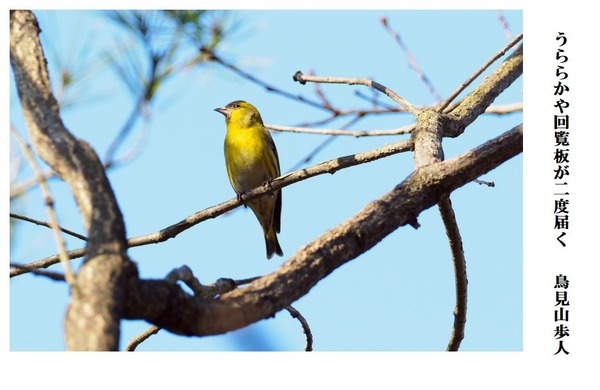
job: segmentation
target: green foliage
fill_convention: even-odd
[[[135,50],[127,43],[121,43],[114,52],[108,54],[111,65],[136,102],[131,115],[109,148],[105,158],[106,162],[111,163],[118,148],[124,141],[139,116],[147,114],[150,106],[160,89],[173,75],[210,59],[203,54],[207,47],[212,51],[223,41],[226,21],[226,15],[215,11],[157,11],[138,10],[134,11],[110,11],[105,14],[115,23],[133,36],[139,49]]]
[[[112,66],[133,95],[137,98],[142,99],[142,104],[146,105],[150,103],[162,85],[177,71],[199,64],[205,60],[200,56],[201,49],[215,50],[225,37],[227,15],[214,11],[193,10],[175,11],[141,11],[111,11],[106,13],[109,18],[119,26],[132,34],[141,46],[141,54],[131,52],[127,44],[123,44],[115,53],[110,54]]]

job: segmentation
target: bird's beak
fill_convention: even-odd
[[[229,110],[227,108],[223,107],[219,108],[214,109],[214,111],[218,112],[224,115],[225,116],[227,116],[229,112]]]

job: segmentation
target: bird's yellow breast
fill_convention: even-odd
[[[268,167],[269,156],[262,132],[266,131],[261,128],[253,127],[246,128],[228,128],[225,140],[225,156],[228,176],[232,185],[237,192],[244,192],[256,187],[274,178],[268,173],[273,169]]]

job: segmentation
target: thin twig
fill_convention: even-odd
[[[28,267],[24,265],[13,263],[11,262],[9,266],[18,269],[25,269],[29,272],[35,275],[39,276],[43,276],[55,281],[65,281],[65,275],[61,273]]]
[[[503,56],[506,52],[520,41],[522,40],[523,34],[521,33],[510,42],[503,48],[493,56],[482,66],[472,75],[466,80],[443,102],[436,107],[439,112],[443,112],[461,92],[469,86],[473,81],[499,58]]]
[[[143,95],[138,98],[134,108],[130,114],[127,120],[109,146],[104,159],[105,163],[111,165],[113,158],[117,151],[128,135],[133,128],[137,120],[141,114],[143,110],[145,102],[147,103]]]
[[[513,34],[510,30],[508,23],[503,14],[499,9],[496,13],[498,19],[508,40],[510,40],[513,38]]]
[[[153,325],[146,330],[132,339],[128,344],[125,349],[125,351],[134,352],[138,346],[153,335],[157,334],[162,328],[157,326]]]
[[[354,131],[341,129],[315,128],[309,127],[322,124],[329,122],[336,118],[332,116],[316,122],[307,123],[295,126],[287,126],[272,124],[265,124],[265,127],[273,131],[282,132],[307,133],[307,134],[330,135],[350,136],[358,138],[360,137],[377,136],[385,136],[405,134],[410,134],[415,127],[415,124],[407,125],[396,129],[378,130],[356,130]],[[501,104],[490,106],[485,110],[485,114],[501,115],[505,115],[523,111],[523,102],[515,102],[517,103]],[[338,111],[338,116],[354,115],[359,116],[365,116],[375,114],[405,113],[406,111],[400,108],[396,108],[384,107],[383,109]],[[448,108],[449,112],[461,102],[457,102],[452,104]],[[427,107],[418,107],[420,111]]]
[[[380,148],[364,152],[337,158],[314,165],[282,176],[273,180],[270,186],[261,186],[247,192],[243,200],[234,198],[203,210],[191,215],[179,222],[153,233],[128,239],[127,247],[133,247],[163,242],[176,236],[182,232],[203,221],[217,217],[244,204],[248,201],[300,181],[316,176],[328,173],[332,174],[343,169],[377,160],[392,155],[412,150],[412,143],[409,139],[395,143],[388,144]],[[46,268],[58,262],[58,255],[53,255],[26,265],[32,268]],[[82,257],[85,253],[85,248],[81,248],[67,252],[70,259]],[[28,272],[23,270],[19,270],[12,268],[10,272],[10,278]]]
[[[13,213],[10,213],[10,217],[12,218],[21,220],[36,224],[36,225],[48,227],[48,228],[52,229],[52,227],[49,223],[24,216]],[[63,228],[59,226],[59,230],[66,234],[67,234],[85,241],[89,240],[87,238],[87,237],[80,234],[67,229]]]
[[[326,108],[332,112],[336,113],[339,111],[338,110],[334,108],[327,97],[326,97],[324,92],[320,85],[321,84],[315,83],[314,85],[315,93],[320,99],[324,107]],[[313,75],[313,72],[308,73]]]
[[[454,267],[455,279],[456,301],[454,313],[454,322],[450,340],[446,351],[458,351],[461,343],[464,337],[464,332],[466,320],[467,302],[467,283],[466,262],[460,233],[450,198],[446,197],[438,205],[439,210],[445,227],[452,254],[452,258]]]
[[[504,104],[500,104],[487,107],[485,111],[486,114],[490,114],[501,115],[510,114],[523,111],[523,102],[516,102],[518,103]]]
[[[353,130],[319,128],[312,128],[307,124],[300,126],[287,126],[271,124],[265,124],[265,127],[273,131],[282,132],[288,132],[312,134],[325,135],[333,135],[358,137],[381,136],[388,136],[406,134],[410,134],[415,128],[415,123],[395,129],[379,130]],[[519,103],[501,104],[488,107],[485,111],[486,114],[503,115],[510,114],[523,111],[523,104]],[[356,111],[340,112],[340,116],[348,114],[360,114],[363,116],[370,114],[376,114],[400,112],[407,112],[403,110],[385,108],[385,110]],[[448,109],[450,111],[461,102],[457,102],[450,105]],[[330,117],[318,123],[323,123],[331,121],[333,118]],[[426,107],[418,107],[422,110]],[[316,125],[316,122],[309,125]]]
[[[407,111],[416,116],[418,115],[419,111],[417,108],[390,89],[381,84],[366,78],[355,78],[333,77],[329,77],[305,75],[301,71],[297,71],[294,75],[293,80],[305,85],[306,82],[343,84],[352,85],[363,85],[374,89],[382,93],[389,97],[401,106]]]
[[[491,181],[486,181],[478,179],[473,181],[476,182],[474,183],[481,185],[485,185],[489,187],[495,187],[495,182]]]
[[[10,200],[20,196],[24,194],[33,188],[39,183],[35,175],[13,185],[11,185],[10,194]],[[55,172],[49,169],[42,174],[45,181],[50,181],[48,180],[58,178]]]
[[[309,163],[314,157],[337,138],[335,135],[331,135],[328,137],[318,145],[309,153],[292,167],[289,171],[294,171],[298,169],[305,164]],[[350,120],[344,125],[340,128],[343,130],[348,128],[352,126],[360,120],[363,116],[356,116]]]
[[[30,147],[14,128],[15,127],[10,126],[10,130],[14,137],[20,145],[26,157],[35,173],[40,185],[43,195],[47,211],[50,221],[50,226],[53,231],[58,250],[58,257],[65,270],[65,276],[67,283],[71,286],[75,286],[75,279],[70,264],[66,249],[66,246],[61,233],[60,227],[54,208],[54,202],[52,196],[39,166]]]
[[[406,134],[410,134],[415,125],[413,124],[394,129],[384,130],[360,130],[354,131],[341,129],[313,128],[293,126],[286,126],[265,124],[265,127],[270,130],[280,132],[287,132],[311,134],[325,135],[348,136],[356,137],[357,138],[371,136],[386,136]]]
[[[382,108],[386,110],[397,110],[397,107],[393,107],[389,104],[383,102],[379,100],[380,94],[373,90],[370,90],[372,96],[368,96],[360,90],[353,91],[356,96],[370,103],[373,108]]]
[[[389,34],[393,37],[400,47],[405,54],[409,63],[409,66],[416,72],[418,77],[423,81],[429,90],[429,91],[436,100],[437,102],[441,102],[442,98],[433,85],[429,79],[421,69],[412,54],[408,48],[401,39],[400,35],[391,28],[386,17],[381,17],[380,20],[381,23]]]
[[[139,153],[142,148],[147,137],[145,136],[144,132],[142,132],[139,139],[134,146],[124,153],[116,160],[109,160],[103,163],[104,168],[108,171],[124,164],[134,159]],[[33,177],[26,179],[19,183],[11,186],[10,193],[10,199],[13,199],[24,194],[35,187],[39,183],[35,175]],[[47,181],[58,179],[58,177],[54,171],[47,169],[43,174],[44,180]]]
[[[355,116],[365,117],[368,115],[382,115],[398,113],[406,113],[406,111],[400,107],[396,107],[389,109],[379,109],[377,108],[368,110],[362,109],[352,109],[344,110],[338,109],[333,113],[323,119],[300,123],[295,125],[297,127],[306,127],[308,128],[317,126],[321,126],[331,122],[336,119],[347,116],[357,117]]]
[[[305,351],[309,352],[312,351],[313,340],[312,333],[309,326],[307,321],[300,312],[290,305],[284,308],[287,310],[293,318],[298,319],[301,325],[306,336],[306,342]]]
[[[227,62],[218,56],[213,52],[207,52],[205,49],[204,53],[208,55],[208,58],[232,71],[242,77],[264,88],[266,91],[275,93],[290,99],[302,102],[314,107],[328,111],[332,111],[318,102],[312,100],[300,95],[295,95],[267,83],[261,80],[249,73],[242,70],[234,65]]]
[[[121,153],[117,159],[112,159],[115,157],[111,157],[111,159],[105,161],[103,164],[106,170],[115,168],[124,165],[139,156],[148,142],[149,124],[145,116],[142,121],[137,139],[134,144],[127,150]]]

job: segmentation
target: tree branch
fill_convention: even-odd
[[[152,325],[147,329],[143,332],[132,339],[126,346],[125,351],[132,352],[142,343],[153,335],[157,334],[162,328]]]
[[[458,95],[491,65],[495,61],[502,56],[512,47],[518,43],[523,38],[523,34],[520,34],[497,53],[493,56],[472,75],[464,82],[443,102],[439,104],[438,109],[440,111],[444,111]]]
[[[467,304],[467,286],[468,282],[466,270],[466,262],[460,233],[453,208],[449,196],[441,201],[438,205],[439,210],[446,229],[446,232],[450,246],[454,268],[455,278],[455,289],[456,301],[454,313],[454,322],[449,343],[447,347],[447,351],[458,351],[461,343],[464,337],[464,332],[466,320]]]
[[[172,225],[153,233],[128,239],[127,246],[132,247],[159,243],[175,237],[182,232],[203,221],[217,217],[242,205],[246,202],[300,181],[319,175],[328,173],[333,174],[339,170],[379,159],[395,154],[412,150],[412,142],[407,140],[383,146],[380,148],[365,152],[338,158],[324,162],[286,174],[273,180],[270,186],[262,186],[247,192],[242,200],[235,198],[200,211]],[[31,268],[46,268],[59,262],[57,254],[37,261],[29,263],[20,268],[10,268],[10,278],[29,272]],[[66,252],[71,260],[85,255],[86,251],[84,247]]]
[[[408,48],[404,43],[401,38],[399,34],[392,29],[386,17],[381,17],[380,21],[382,25],[386,30],[394,39],[398,44],[404,53],[408,61],[409,65],[417,74],[419,78],[427,87],[432,96],[439,102],[441,101],[441,97],[429,79],[421,69],[416,60]]]
[[[523,47],[522,43],[503,63],[488,76],[484,80],[479,86],[465,97],[457,107],[447,114],[448,121],[445,123],[444,132],[444,137],[456,137],[463,133],[464,129],[482,114],[489,107],[496,97],[515,81],[523,72]]]
[[[308,352],[312,351],[313,337],[308,322],[302,315],[299,311],[290,305],[289,305],[284,309],[289,312],[291,316],[299,321],[301,325],[306,336],[306,344],[305,351]]]
[[[46,226],[44,227],[52,228],[50,224],[46,222],[37,220],[35,219],[20,215],[14,213],[10,213],[10,217],[16,219],[22,220],[28,222],[41,226]],[[87,237],[67,229],[58,226],[59,230],[64,233],[80,239],[84,241],[87,241]]]
[[[270,130],[280,132],[288,132],[310,134],[345,136],[351,136],[357,138],[369,136],[387,136],[394,135],[409,134],[415,126],[413,125],[409,125],[394,129],[384,130],[360,130],[356,131],[340,129],[321,129],[305,127],[277,125],[265,124],[265,127]]]
[[[326,77],[307,75],[303,74],[301,71],[297,71],[294,75],[294,80],[304,85],[306,82],[331,83],[353,85],[362,85],[373,88],[389,97],[401,106],[407,111],[416,116],[419,112],[418,108],[414,106],[395,92],[384,86],[372,80],[364,78],[354,78],[332,77]]]
[[[317,108],[332,112],[336,112],[335,111],[317,102],[300,95],[295,95],[269,84],[266,82],[259,79],[253,75],[222,59],[215,52],[205,48],[201,48],[202,53],[208,56],[209,59],[223,66],[244,78],[264,88],[268,92],[272,92],[280,95],[284,97],[302,102],[311,106]]]
[[[57,272],[49,271],[45,270],[41,270],[34,268],[29,268],[28,271],[29,272],[35,275],[39,276],[43,276],[55,281],[59,281],[66,282],[66,280],[65,275]],[[10,266],[18,269],[21,268],[28,268],[27,266],[14,263],[10,263]]]
[[[37,179],[41,188],[50,222],[47,226],[52,230],[59,252],[58,254],[65,271],[65,279],[71,287],[74,283],[74,277],[70,263],[66,251],[66,245],[61,234],[61,230],[54,207],[54,201],[49,188],[46,182],[39,166],[30,147],[11,125],[10,130],[14,137],[20,145],[26,158],[34,171]]]
[[[417,117],[417,121],[426,121],[436,132],[424,137],[421,131],[413,132],[411,141],[405,141],[387,149],[390,154],[415,147],[416,169],[410,176],[388,193],[366,205],[363,210],[303,247],[274,272],[252,281],[247,286],[227,292],[230,286],[214,284],[215,290],[205,288],[189,273],[183,272],[182,277],[196,294],[188,295],[174,280],[139,280],[135,266],[127,257],[126,247],[164,241],[206,219],[213,218],[246,202],[295,182],[323,173],[333,173],[340,169],[384,156],[369,153],[347,156],[282,176],[271,183],[248,192],[242,200],[234,199],[197,213],[159,232],[127,241],[122,216],[103,168],[94,150],[86,143],[73,137],[62,124],[56,100],[52,94],[45,59],[39,40],[39,28],[34,15],[27,11],[10,11],[10,57],[27,126],[36,151],[71,188],[83,218],[89,241],[85,249],[69,252],[85,254],[85,260],[72,288],[72,299],[65,321],[67,348],[79,350],[98,350],[117,349],[119,342],[119,323],[121,318],[143,319],[177,334],[202,336],[222,333],[240,328],[273,315],[307,293],[317,283],[339,267],[367,251],[400,226],[410,224],[417,227],[417,215],[435,204],[447,202],[450,193],[522,152],[523,133],[521,125],[482,145],[448,161],[442,161],[441,136],[456,136],[490,105],[495,97],[522,73],[522,46],[448,115],[428,109],[422,111],[382,85],[367,79],[341,79],[308,77],[297,72],[295,81],[336,82],[366,85],[384,93]],[[462,332],[455,326],[457,338],[460,343]]]
[[[86,143],[73,137],[62,123],[57,102],[51,90],[46,61],[39,38],[40,29],[33,13],[29,11],[10,11],[10,59],[25,120],[33,144],[37,152],[70,187],[80,210],[88,236],[85,262],[75,278],[75,284],[72,289],[72,298],[65,320],[65,333],[67,348],[71,350],[116,350],[119,344],[121,304],[126,294],[124,288],[128,273],[136,273],[135,266],[127,259],[125,229],[121,213],[101,163],[93,149]]]
[[[262,319],[270,317],[307,293],[317,283],[337,268],[368,250],[397,228],[415,220],[419,213],[439,202],[454,190],[468,183],[523,151],[523,133],[521,125],[474,149],[447,161],[431,164],[418,169],[394,189],[380,198],[366,205],[363,210],[303,247],[274,272],[264,276],[244,287],[223,295],[217,300],[200,299],[187,294],[175,284],[159,280],[140,280],[128,286],[130,293],[124,307],[124,316],[131,319],[144,319],[177,334],[201,336],[219,334],[246,326]]]
[[[396,129],[378,130],[349,130],[337,129],[315,128],[300,126],[287,126],[271,124],[265,124],[265,127],[273,131],[325,135],[330,135],[349,136],[357,138],[371,136],[385,136],[406,134],[410,134],[414,129],[416,124],[407,125]],[[489,106],[485,111],[486,114],[490,114],[503,115],[518,112],[522,112],[523,108],[522,103],[512,103],[514,104],[497,105]],[[374,113],[381,113],[378,111],[365,111],[363,115]],[[449,111],[453,110],[458,104],[449,106]],[[427,107],[419,107],[420,111]],[[385,112],[399,112],[398,110]]]
[[[466,265],[460,232],[448,194],[440,200],[438,207],[444,223],[450,246],[455,272],[456,299],[455,312],[455,321],[448,350],[457,351],[464,336],[464,327],[466,319],[467,286]],[[444,116],[433,109],[426,109],[421,112],[417,118],[417,127],[412,134],[412,139],[414,143],[414,154],[415,166],[417,170],[428,165],[438,163],[444,160],[444,155],[442,147],[442,143]]]

